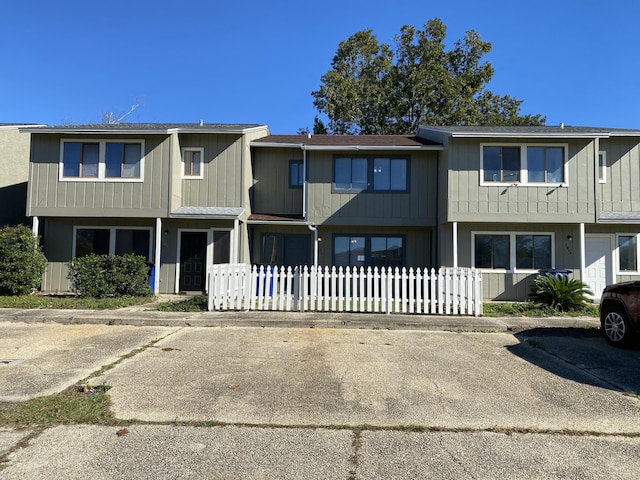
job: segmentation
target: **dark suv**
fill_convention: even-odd
[[[636,336],[640,330],[640,281],[632,281],[607,286],[603,292],[600,304],[600,316],[602,331],[607,342],[612,345],[621,346],[628,345]]]

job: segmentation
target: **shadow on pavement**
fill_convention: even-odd
[[[640,394],[640,346],[638,342],[626,349],[613,347],[607,344],[598,329],[572,328],[548,328],[540,327],[521,331],[514,335],[521,343],[507,348],[510,352],[526,361],[568,380],[621,392]]]

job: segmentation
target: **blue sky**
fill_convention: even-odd
[[[459,0],[455,2],[400,0],[394,2],[334,0],[305,3],[274,0],[270,2],[247,0],[243,2],[139,0],[98,2],[67,0],[4,1],[0,16],[1,71],[0,80],[0,123],[36,122],[50,124],[99,122],[103,111],[125,112],[134,102],[141,105],[126,121],[152,122],[260,123],[269,125],[271,133],[296,133],[299,127],[312,126],[314,114],[311,92],[319,87],[320,76],[328,70],[339,42],[360,30],[371,28],[380,42],[391,43],[403,24],[421,27],[430,19],[438,17],[448,26],[447,42],[450,46],[472,28],[494,46],[487,59],[496,70],[489,90],[524,100],[521,112],[545,114],[548,126],[560,124],[640,129],[640,72],[638,30],[640,3],[636,0],[540,0],[533,2]]]

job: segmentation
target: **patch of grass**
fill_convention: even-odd
[[[485,302],[483,305],[483,316],[490,317],[506,317],[513,316],[536,317],[571,316],[581,316],[598,317],[599,314],[598,305],[594,304],[587,304],[580,308],[569,311],[560,311],[551,307],[532,302]]]
[[[0,308],[42,309],[70,309],[105,310],[114,309],[143,304],[153,301],[153,297],[129,297],[107,298],[98,299],[92,298],[81,298],[74,295],[27,295],[23,296],[0,296]]]
[[[186,300],[159,303],[156,308],[156,310],[171,312],[193,312],[208,311],[208,300],[207,296],[201,295],[197,296],[191,297]]]
[[[74,386],[59,394],[44,397],[40,397],[20,403],[0,403],[0,426],[22,427],[35,426],[52,426],[58,424],[79,424],[84,423],[89,424],[112,425],[118,424],[118,420],[114,418],[109,409],[110,400],[103,389],[96,389],[92,391],[78,386]]]

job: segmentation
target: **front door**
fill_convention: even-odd
[[[207,232],[181,232],[179,290],[185,292],[205,292],[206,272]]]
[[[592,298],[596,301],[600,299],[602,292],[607,284],[613,283],[612,279],[613,275],[611,262],[612,242],[610,236],[585,236],[585,277],[583,280],[594,294]]]

